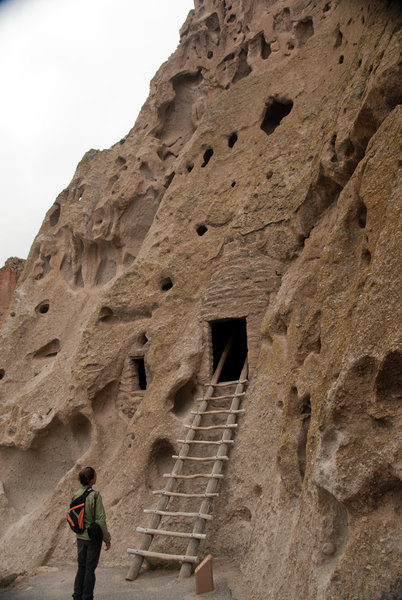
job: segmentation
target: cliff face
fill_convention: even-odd
[[[14,572],[40,564],[74,559],[74,539],[65,524],[65,510],[80,468],[90,463],[96,467],[115,548],[103,558],[110,564],[127,564],[126,548],[136,544],[135,526],[145,523],[141,509],[155,505],[151,490],[163,487],[162,473],[168,471],[201,386],[211,378],[213,347],[210,322],[246,318],[250,380],[238,433],[202,551],[235,559],[254,599],[388,600],[401,597],[401,382],[402,348],[400,335],[401,223],[400,143],[401,135],[401,10],[398,2],[278,0],[197,1],[181,31],[181,44],[152,80],[150,95],[129,135],[109,150],[87,152],[72,180],[49,211],[35,241],[1,331],[0,434],[2,572]]]
[[[25,260],[13,257],[7,260],[5,264],[0,270],[0,323],[4,320],[20,275],[24,267]]]

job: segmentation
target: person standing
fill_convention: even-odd
[[[111,537],[106,524],[106,517],[101,495],[93,490],[87,495],[85,502],[85,511],[84,522],[85,530],[81,533],[76,533],[77,543],[77,553],[78,567],[75,579],[73,596],[74,600],[93,600],[93,595],[96,578],[95,575],[95,570],[98,564],[102,545],[102,541],[90,540],[87,529],[94,520],[99,525],[102,531],[102,537],[108,551],[111,546]],[[83,494],[87,489],[92,487],[96,483],[97,477],[95,470],[91,467],[86,467],[79,472],[79,480],[82,487],[73,495],[73,500]]]

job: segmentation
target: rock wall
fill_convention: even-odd
[[[162,487],[194,401],[212,374],[211,320],[246,318],[251,379],[235,444],[201,552],[234,559],[254,599],[392,600],[401,597],[401,382],[402,348],[400,335],[401,225],[400,141],[401,137],[401,7],[397,1],[197,0],[182,29],[180,46],[151,81],[150,95],[129,135],[108,150],[87,152],[68,187],[58,197],[35,240],[1,330],[0,433],[2,572],[9,573],[43,564],[74,561],[74,541],[65,524],[65,508],[81,466],[95,465],[113,539],[113,551],[103,557],[106,565],[128,564],[126,548],[140,542],[134,527],[145,522],[141,509],[156,504],[151,490]]]
[[[12,297],[20,275],[24,267],[25,261],[16,257],[8,258],[5,264],[0,270],[0,323],[5,319],[7,311],[11,302]]]

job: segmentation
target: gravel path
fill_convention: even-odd
[[[236,600],[229,587],[225,576],[218,572],[214,573],[215,590],[207,594],[197,595],[195,591],[195,582],[194,577],[183,580],[177,580],[177,572],[157,571],[142,573],[135,582],[125,581],[126,569],[97,567],[96,574],[95,600],[199,600],[204,598],[208,600]],[[44,568],[42,572],[34,576],[21,578],[5,589],[0,589],[0,600],[71,600],[76,567],[70,566],[65,566],[56,568]]]

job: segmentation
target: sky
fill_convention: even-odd
[[[125,136],[133,126],[140,110],[149,93],[149,83],[158,68],[175,50],[179,42],[179,31],[193,5],[193,0],[0,0],[0,72],[1,82],[0,111],[0,268],[11,255],[26,258],[47,211],[60,193],[70,183],[80,159],[90,148],[101,149],[108,148]]]

